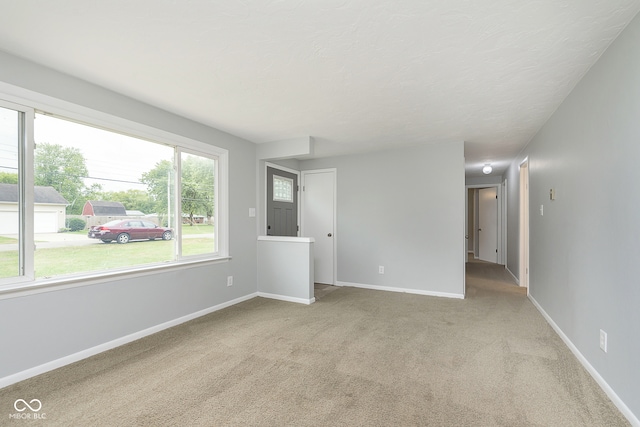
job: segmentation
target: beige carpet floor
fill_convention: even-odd
[[[349,288],[327,291],[311,306],[256,298],[82,361],[0,390],[0,425],[119,426],[497,426],[624,426],[627,422],[526,297],[524,290],[514,285],[501,266],[475,262],[467,263],[467,299],[460,300]],[[9,420],[16,398],[40,399],[47,420]]]

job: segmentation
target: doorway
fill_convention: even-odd
[[[315,238],[314,247],[314,282],[333,286],[336,282],[336,249],[337,245],[336,226],[336,169],[331,169],[302,171],[302,236]]]
[[[506,181],[502,184],[481,184],[467,185],[467,205],[465,226],[468,245],[468,254],[474,258],[503,265],[506,263],[506,222],[505,207],[506,199],[504,190],[506,185]],[[487,206],[481,206],[481,195]],[[483,251],[479,249],[483,244]],[[484,223],[480,224],[481,218]]]
[[[298,182],[299,173],[296,171],[292,171],[273,165],[267,165],[266,170],[266,207],[267,211],[266,220],[266,235],[273,236],[298,236],[299,229],[298,200],[299,189]]]

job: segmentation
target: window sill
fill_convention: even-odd
[[[122,279],[129,279],[144,276],[148,276],[168,271],[180,270],[196,266],[211,265],[222,263],[231,260],[232,256],[219,256],[221,257],[203,259],[191,260],[144,266],[133,269],[96,272],[88,274],[47,279],[38,279],[28,282],[23,282],[5,286],[0,289],[0,300],[27,296],[41,293],[92,285]]]

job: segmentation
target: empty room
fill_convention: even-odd
[[[534,1],[271,1],[267,2],[74,0],[55,2],[0,0],[0,425],[402,426],[406,425],[559,426],[640,426],[640,289],[637,278],[640,195],[640,0]]]

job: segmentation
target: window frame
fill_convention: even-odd
[[[22,217],[19,243],[20,275],[0,280],[0,299],[10,298],[71,287],[84,286],[115,279],[154,274],[169,269],[183,269],[196,264],[225,262],[229,260],[229,204],[228,188],[229,154],[227,149],[121,117],[33,92],[0,82],[0,106],[24,113],[24,137],[19,150],[19,190],[22,195]],[[171,262],[135,266],[118,269],[77,273],[48,279],[44,278],[36,279],[34,261],[35,247],[29,248],[28,242],[34,242],[34,210],[33,191],[27,191],[34,186],[34,122],[36,113],[48,115],[172,147],[177,159],[182,151],[215,159],[216,163],[216,174],[214,223],[217,252],[182,258],[179,248],[174,249],[174,258]],[[180,195],[176,190],[174,194],[175,202],[174,217],[180,219]],[[177,191],[180,181],[178,174],[175,183]],[[181,236],[176,236],[179,243]]]
[[[176,169],[175,173],[176,177],[174,181],[176,187],[174,191],[178,196],[175,201],[176,203],[176,224],[175,231],[177,244],[176,253],[177,259],[188,260],[195,260],[218,255],[221,250],[218,238],[219,212],[218,186],[220,175],[220,158],[216,156],[191,149],[177,147],[175,154],[176,158],[174,162]],[[183,226],[182,215],[182,199],[181,194],[182,172],[182,153],[203,157],[214,160],[215,164],[214,169],[214,211],[213,215],[214,237],[215,251],[210,253],[190,255],[184,256],[182,252],[182,245],[183,241],[182,230]]]
[[[0,107],[15,111],[20,113],[18,150],[18,212],[19,218],[18,241],[18,265],[19,275],[0,279],[0,289],[8,284],[21,284],[34,281],[34,251],[27,251],[26,242],[34,242],[34,193],[25,190],[34,185],[33,174],[27,172],[33,169],[34,131],[33,122],[35,115],[35,109],[0,98]]]

